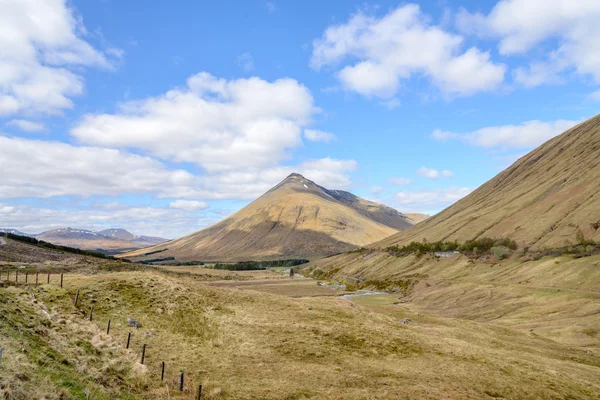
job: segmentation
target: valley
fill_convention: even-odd
[[[491,318],[484,322],[473,318],[444,317],[408,304],[390,304],[399,294],[342,299],[335,296],[316,296],[302,290],[305,279],[296,279],[300,286],[279,294],[265,293],[259,284],[256,290],[247,282],[290,281],[279,272],[238,274],[216,281],[200,272],[187,275],[149,271],[82,274],[68,273],[63,288],[52,285],[33,287],[9,285],[2,290],[2,340],[6,365],[0,387],[15,398],[81,396],[88,392],[94,398],[166,398],[194,398],[196,385],[203,384],[203,398],[441,398],[563,398],[593,398],[600,393],[597,377],[600,361],[597,350],[586,352],[582,346],[566,345],[537,333],[505,326]],[[48,370],[50,358],[69,360],[57,370]],[[176,390],[179,370],[186,372],[184,393]],[[143,325],[138,329],[126,327],[126,318],[135,318]],[[163,360],[167,366],[166,381],[160,382],[160,364]],[[145,364],[141,365],[139,359],[142,344],[147,345]],[[129,331],[134,333],[130,349],[123,348]],[[76,308],[72,303],[78,289],[81,293]],[[112,321],[110,334],[105,333],[108,318]],[[213,286],[219,282],[234,282],[227,286]],[[87,319],[93,304],[93,322]]]

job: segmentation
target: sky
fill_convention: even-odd
[[[87,229],[124,228],[134,233],[174,238],[202,229],[235,212],[295,171],[329,189],[342,189],[406,212],[436,213],[465,196],[538,145],[597,113],[600,102],[600,4],[597,0],[401,1],[364,2],[347,0],[178,2],[129,0],[0,0],[0,165],[0,228],[12,228],[31,233],[68,226]]]

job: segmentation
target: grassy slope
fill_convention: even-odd
[[[600,240],[600,178],[600,116],[596,116],[549,141],[520,159],[514,164],[468,196],[436,215],[407,230],[376,243],[372,247],[378,248],[396,244],[405,244],[425,238],[430,241],[445,240],[457,240],[461,242],[479,237],[510,237],[522,245],[534,248],[563,246],[566,239],[574,242],[576,230],[581,229],[588,238]]]
[[[63,289],[45,285],[46,291],[35,293],[37,304],[24,289],[0,289],[0,297],[12,299],[13,303],[0,302],[3,309],[0,325],[2,346],[11,350],[5,353],[0,388],[14,380],[18,365],[26,365],[27,375],[18,379],[19,387],[9,387],[23,398],[42,392],[59,399],[56,391],[65,390],[77,399],[86,388],[93,388],[96,398],[124,398],[165,399],[167,388],[156,379],[160,361],[167,361],[167,381],[171,389],[171,398],[192,398],[194,385],[203,382],[205,398],[270,398],[274,399],[329,398],[347,399],[386,398],[473,398],[587,399],[600,397],[600,361],[598,357],[531,334],[477,322],[426,316],[401,306],[360,306],[346,300],[315,298],[297,299],[249,291],[209,287],[195,277],[149,272],[124,272],[92,275],[68,275]],[[73,312],[72,297],[77,289],[81,290],[79,309],[84,311],[95,303],[94,322],[90,324]],[[137,318],[144,326],[134,332],[131,352],[122,349],[128,330],[123,323],[127,317]],[[177,397],[173,389],[178,370],[185,370],[190,383],[183,396]],[[37,359],[51,356],[56,351],[69,366],[48,368]],[[147,368],[135,366],[141,343],[148,343]],[[42,329],[40,334],[19,336],[15,324],[29,324],[21,330]],[[102,334],[109,316],[113,322],[111,335]],[[416,321],[406,326],[400,322],[406,316]],[[38,311],[46,306],[51,318]]]
[[[383,252],[350,253],[313,262],[307,268],[320,271],[335,280],[349,281],[357,284],[355,277],[360,276],[359,285],[370,281],[403,288],[413,284],[409,296],[404,300],[411,309],[449,317],[470,319],[483,322],[490,322],[528,331],[532,329],[537,333],[566,344],[600,350],[600,278],[600,255],[576,259],[569,257],[554,258],[550,257],[524,263],[516,259],[504,261],[494,265],[480,261],[474,262],[461,255],[439,259],[429,256],[418,258],[414,256],[396,257]]]

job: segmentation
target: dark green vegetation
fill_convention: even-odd
[[[415,253],[420,254],[436,252],[457,251],[466,254],[480,255],[491,252],[494,247],[504,247],[510,250],[517,250],[518,247],[516,242],[507,238],[499,238],[495,239],[489,238],[481,238],[474,240],[470,240],[461,244],[457,241],[447,242],[440,241],[434,242],[429,242],[425,239],[421,242],[412,242],[407,245],[401,246],[397,245],[389,246],[384,250],[392,254],[402,256]]]
[[[11,233],[0,232],[0,236],[3,236],[10,239],[30,244],[47,249],[70,253],[112,260],[116,260],[116,257],[109,256],[99,252],[84,250],[67,246],[57,245],[41,240],[36,239],[31,237],[25,236],[16,235]],[[126,259],[120,259],[121,261],[126,262],[131,262]]]
[[[307,263],[309,262],[309,260],[303,259],[285,259],[287,260],[265,261],[246,261],[235,263],[228,264],[224,263],[220,263],[214,264],[213,268],[218,269],[234,271],[255,270],[264,270],[269,268],[282,267],[292,267]]]

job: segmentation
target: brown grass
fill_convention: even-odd
[[[10,290],[11,306],[26,310],[27,315],[35,313],[36,307],[48,307],[52,334],[46,339],[49,347],[58,349],[80,372],[76,377],[82,387],[93,387],[98,397],[166,399],[166,387],[157,380],[160,360],[167,362],[167,381],[172,398],[191,399],[197,383],[204,384],[205,398],[339,399],[436,398],[477,399],[490,397],[545,399],[562,398],[588,399],[600,396],[598,357],[528,333],[480,322],[431,316],[402,305],[372,304],[365,298],[352,301],[330,298],[293,298],[233,288],[213,287],[190,276],[169,275],[149,271],[67,276],[64,290],[52,285],[36,295],[36,305],[24,288]],[[22,356],[33,365],[22,393],[32,396],[64,389],[58,380],[48,379],[48,372],[37,368],[29,352]],[[122,350],[129,328],[124,325],[127,317],[137,318],[144,326],[133,332],[132,351]],[[72,298],[77,288],[81,290],[79,312],[85,312],[94,304],[94,320],[91,324],[74,312]],[[173,389],[179,370],[184,370],[190,381],[182,397]],[[136,365],[142,343],[148,344],[146,368]],[[12,349],[5,357],[5,362],[21,365]],[[18,349],[18,335],[2,346]],[[108,336],[103,333],[108,318],[112,318],[112,331]],[[1,373],[4,379],[15,378],[13,370]],[[401,319],[409,317],[415,322],[404,326]],[[116,362],[114,370],[106,362]]]

